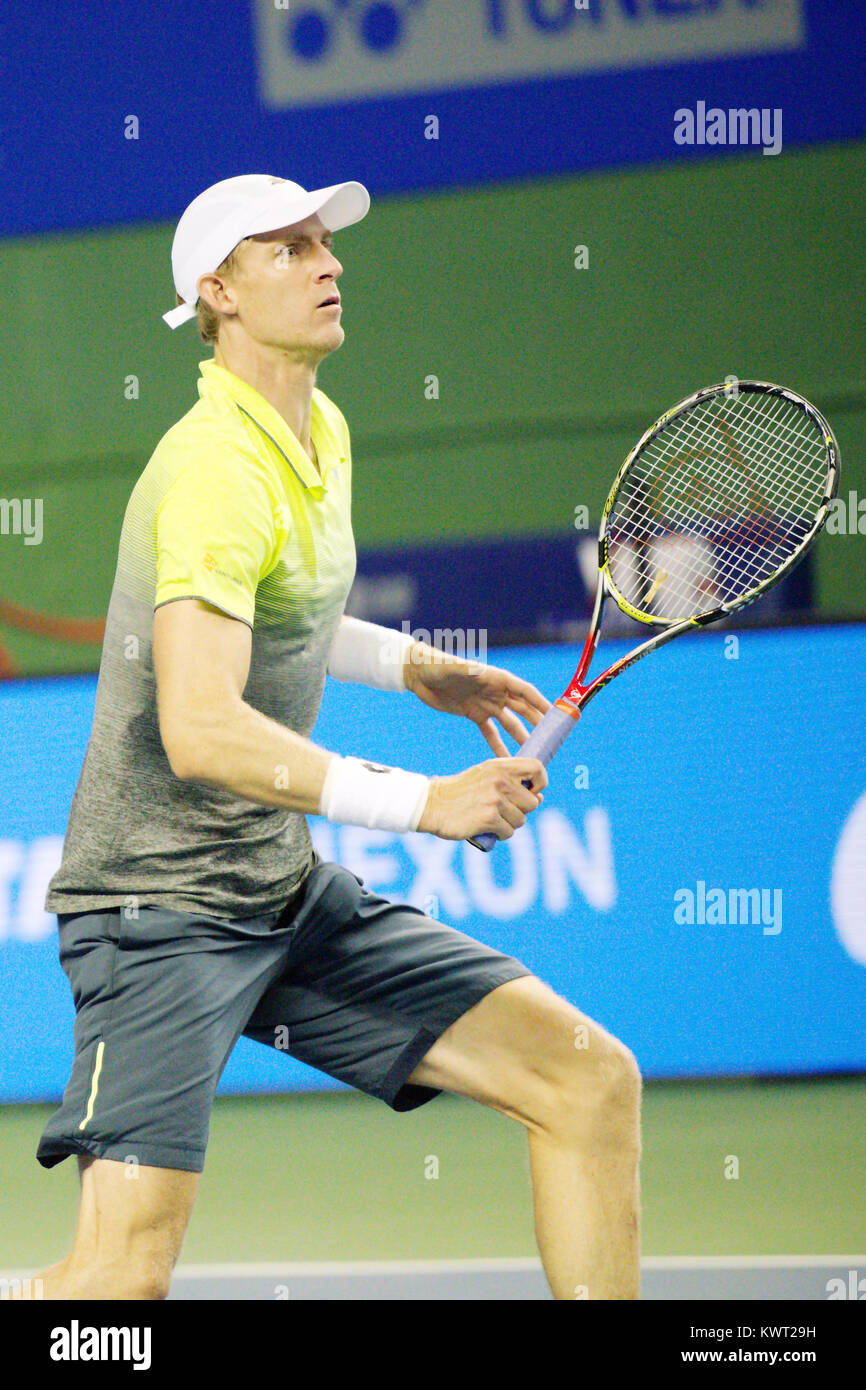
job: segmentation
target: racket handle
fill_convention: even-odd
[[[554,704],[532,731],[515,756],[538,758],[546,767],[574,728],[578,715],[566,712]],[[498,837],[491,832],[485,832],[469,839],[469,843],[485,852],[489,852],[498,841]]]

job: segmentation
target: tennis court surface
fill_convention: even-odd
[[[535,1248],[526,1140],[523,1128],[493,1111],[447,1095],[403,1116],[358,1093],[342,1091],[217,1100],[206,1167],[171,1296],[175,1300],[375,1299],[544,1300],[550,1298]],[[650,1082],[645,1085],[642,1178],[643,1299],[744,1301],[862,1299],[866,1296],[866,1206],[862,1194],[866,1147],[866,1078],[841,1077],[779,1081]],[[33,1160],[38,1134],[52,1106],[0,1107],[0,1278],[38,1271],[64,1255],[74,1230],[78,1174],[70,1162],[48,1172]]]

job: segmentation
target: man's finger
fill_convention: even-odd
[[[508,770],[513,772],[522,781],[532,781],[531,790],[536,793],[548,785],[548,775],[545,767],[537,758],[515,755],[511,760],[512,768]]]
[[[522,745],[529,736],[529,732],[518,716],[507,709],[502,709],[497,716],[499,722],[515,739],[518,744]]]
[[[551,702],[533,685],[516,677],[511,677],[509,684],[508,703],[515,708],[521,708],[527,712],[531,710],[537,711],[541,715],[545,714],[551,706]]]
[[[508,758],[510,754],[492,718],[487,718],[479,727],[488,745],[497,757]]]
[[[508,801],[499,807],[499,814],[506,823],[514,829],[522,828],[525,823],[526,817],[526,813],[518,808],[513,802]]]
[[[548,709],[542,709],[518,695],[510,694],[505,703],[504,708],[512,710],[525,720],[533,727],[539,723]]]

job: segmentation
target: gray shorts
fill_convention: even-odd
[[[157,907],[142,907],[132,919],[120,907],[59,917],[60,960],[72,988],[76,1010],[73,1069],[59,1109],[48,1122],[37,1151],[39,1162],[49,1168],[73,1153],[195,1172],[203,1170],[213,1098],[225,1063],[241,1034],[281,1051],[404,1112],[433,1099],[440,1091],[407,1083],[407,1077],[445,1029],[495,987],[532,972],[517,959],[504,955],[406,905],[397,905],[364,889],[362,880],[337,864],[316,860],[298,895],[280,914],[229,921]]]

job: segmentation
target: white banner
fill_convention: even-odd
[[[254,0],[259,96],[265,108],[296,108],[370,97],[408,94],[594,71],[636,68],[684,60],[749,55],[798,49],[805,44],[802,0],[598,0],[351,0]]]

